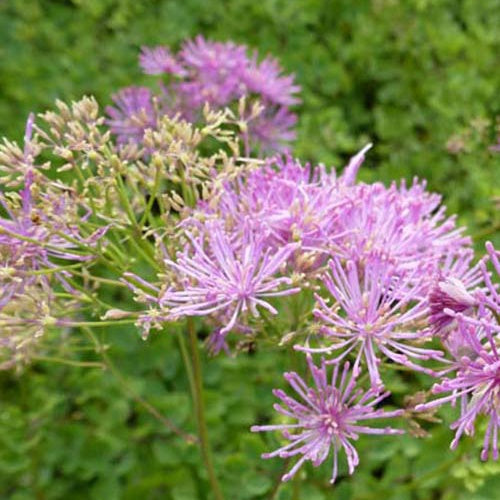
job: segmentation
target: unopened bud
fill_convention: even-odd
[[[295,337],[297,333],[295,330],[284,335],[281,339],[278,345],[281,346],[283,346],[289,343]]]
[[[123,319],[131,316],[133,312],[116,309],[109,309],[101,318],[101,320],[114,320]]]

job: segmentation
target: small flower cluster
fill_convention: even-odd
[[[498,430],[500,426],[500,295],[487,266],[490,262],[497,279],[500,275],[500,252],[495,249],[490,242],[486,246],[487,256],[473,269],[474,273],[461,279],[451,278],[438,282],[433,293],[433,313],[431,320],[449,355],[449,365],[443,372],[444,377],[440,382],[435,384],[432,390],[434,394],[448,394],[428,403],[420,404],[417,409],[426,410],[448,402],[460,401],[460,417],[451,427],[457,431],[450,447],[455,450],[462,435],[474,435],[476,421],[481,414],[487,417],[488,425],[485,433],[481,458],[487,461],[489,454],[494,460],[498,460]],[[479,282],[484,286],[470,289]],[[473,275],[480,273],[480,279]]]
[[[409,186],[404,183],[389,185],[358,183],[355,178],[369,145],[351,159],[341,176],[322,167],[303,166],[291,157],[267,159],[262,166],[243,170],[235,177],[221,176],[217,178],[211,198],[197,204],[185,214],[179,225],[180,234],[186,239],[183,250],[164,260],[166,285],[150,289],[146,301],[154,306],[139,320],[148,333],[151,325],[188,316],[205,316],[215,327],[206,344],[212,352],[230,352],[229,333],[254,339],[267,323],[267,314],[276,315],[284,305],[281,297],[313,290],[315,300],[302,324],[293,324],[294,331],[282,338],[306,338],[294,348],[304,353],[316,387],[310,389],[297,373],[286,374],[285,378],[301,398],[300,402],[281,391],[275,391],[286,407],[276,406],[277,411],[296,422],[253,427],[254,431],[280,430],[290,443],[265,458],[300,456],[295,466],[282,479],[289,480],[306,460],[318,466],[332,450],[334,458],[332,482],[337,475],[337,454],[342,448],[346,453],[350,473],[358,463],[357,453],[349,441],[361,433],[392,434],[395,430],[368,427],[356,424],[359,419],[402,416],[402,410],[379,411],[374,409],[387,395],[383,374],[386,365],[397,365],[436,377],[443,375],[442,364],[447,362],[449,332],[461,322],[461,314],[478,305],[466,288],[480,284],[488,276],[483,265],[474,265],[470,240],[440,204],[440,197],[427,192],[425,183],[416,180]],[[369,389],[354,388],[363,369],[368,373]],[[320,369],[312,362],[312,354],[323,354]],[[331,383],[327,383],[327,370],[331,364],[334,373]],[[432,403],[418,408],[426,411],[436,405]],[[343,364],[341,382],[336,376]],[[442,349],[436,349],[436,341],[442,341]],[[491,283],[489,297],[496,289]]]
[[[103,236],[105,228],[85,235],[82,225],[90,213],[80,214],[86,208],[73,189],[51,180],[42,173],[46,165],[35,165],[36,160],[45,147],[37,138],[33,137],[34,116],[30,115],[27,123],[23,149],[5,140],[0,150],[0,156],[4,173],[4,188],[0,193],[0,201],[4,214],[0,219],[0,251],[1,259],[0,322],[2,329],[0,337],[0,369],[19,367],[30,359],[35,352],[34,348],[50,327],[62,326],[68,310],[78,309],[77,290],[73,287],[67,268],[71,262],[88,262],[93,259],[92,253],[98,240]],[[56,289],[62,289],[68,298],[62,303],[57,297]],[[87,247],[88,252],[82,252],[82,247]]]
[[[150,129],[145,131],[142,145],[116,143],[94,99],[85,98],[69,105],[57,101],[57,109],[28,119],[23,148],[5,139],[0,146],[0,257],[0,322],[2,329],[0,340],[0,368],[19,367],[49,349],[47,330],[65,330],[79,323],[89,314],[95,319],[106,318],[116,319],[105,300],[99,296],[105,284],[123,286],[118,279],[136,266],[150,265],[157,271],[155,237],[173,234],[179,217],[190,206],[211,197],[213,179],[219,175],[234,176],[239,169],[252,167],[254,161],[250,159],[241,162],[235,153],[239,146],[233,132],[225,128],[229,112],[204,110],[202,124],[198,127],[177,117],[164,116]],[[204,152],[207,140],[219,144],[220,148],[209,154]],[[274,264],[271,256],[262,254],[263,271]],[[273,289],[274,284],[268,282],[258,291],[264,295]],[[122,320],[131,316],[122,311]],[[109,272],[114,273],[116,280],[110,279]],[[261,251],[256,240],[255,252]]]
[[[200,118],[201,111],[207,103],[213,109],[220,109],[234,105],[244,97],[255,105],[238,106],[238,115],[234,122],[240,129],[245,142],[247,154],[257,146],[268,152],[284,150],[295,136],[293,129],[297,117],[289,108],[300,101],[295,95],[299,90],[292,75],[283,75],[279,63],[269,56],[259,62],[256,52],[249,57],[247,47],[229,42],[211,42],[198,35],[194,40],[186,41],[176,55],[165,46],[143,47],[139,59],[141,67],[145,74],[169,77],[167,82],[161,82],[159,93],[155,94],[147,87],[132,86],[122,89],[113,97],[114,105],[107,108],[111,130],[121,143],[133,142],[142,143],[145,129],[154,127],[159,117],[167,114],[171,116],[179,115],[183,118],[192,122]]]

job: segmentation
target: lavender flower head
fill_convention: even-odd
[[[22,293],[25,288],[41,282],[47,283],[49,279],[45,274],[36,275],[35,271],[57,267],[52,259],[83,261],[91,260],[93,256],[77,248],[79,243],[83,246],[93,246],[106,230],[99,230],[88,237],[84,237],[78,224],[87,219],[79,214],[79,206],[71,189],[59,189],[59,184],[49,182],[37,169],[34,164],[35,157],[40,151],[33,141],[34,115],[29,115],[24,139],[23,164],[16,182],[22,185],[19,191],[0,191],[0,204],[6,216],[0,218],[0,264],[1,268],[0,279],[0,310],[15,296]],[[53,275],[64,284],[64,272],[57,272]]]
[[[155,126],[157,117],[153,104],[153,97],[151,91],[145,87],[125,87],[113,96],[114,106],[108,106],[106,110],[109,117],[108,122],[111,130],[116,136],[119,144],[125,144],[130,141],[141,144],[146,130]]]
[[[255,317],[259,316],[258,308],[262,308],[272,314],[277,314],[277,310],[268,302],[269,298],[297,293],[300,289],[292,286],[291,278],[278,275],[281,267],[294,249],[292,245],[285,246],[276,252],[264,247],[262,238],[245,229],[240,240],[231,238],[218,223],[206,224],[206,233],[197,238],[188,232],[186,233],[189,243],[187,251],[178,253],[175,261],[168,259],[164,263],[177,273],[179,286],[165,290],[160,296],[159,304],[162,308],[166,308],[171,319],[177,319],[184,316],[216,316],[219,323],[225,325],[216,333],[223,336],[236,327],[243,317],[249,314]]]
[[[284,373],[284,377],[298,396],[293,397],[281,390],[273,390],[274,395],[282,402],[274,406],[275,410],[286,418],[294,421],[293,423],[258,426],[251,427],[252,432],[271,431],[281,431],[284,438],[291,442],[272,452],[264,454],[262,458],[270,458],[278,456],[282,458],[300,457],[293,467],[281,478],[285,482],[293,477],[304,462],[309,461],[316,467],[323,463],[333,453],[333,465],[330,483],[334,483],[338,474],[338,455],[342,448],[347,458],[349,473],[352,474],[359,463],[359,455],[352,444],[352,440],[357,440],[360,434],[393,435],[403,432],[389,427],[381,428],[366,426],[365,420],[395,417],[402,414],[403,410],[386,411],[375,407],[390,394],[380,393],[371,389],[367,391],[356,387],[356,380],[359,373],[356,369],[350,372],[348,362],[340,371],[338,363],[334,366],[331,380],[327,374],[327,365],[324,359],[319,367],[314,364],[309,355],[307,361],[315,387],[309,387],[303,379],[295,372]]]
[[[106,229],[100,229],[87,238],[80,234],[80,229],[75,221],[85,221],[85,217],[79,216],[77,204],[68,192],[51,191],[40,192],[40,186],[37,182],[35,170],[26,171],[24,187],[20,192],[18,203],[13,203],[0,192],[0,203],[8,216],[4,218],[0,217],[0,245],[10,248],[12,253],[18,252],[19,259],[26,263],[34,270],[44,266],[51,267],[49,257],[54,257],[60,259],[82,261],[92,259],[92,255],[84,254],[77,249],[78,243],[92,246],[105,233]]]
[[[156,47],[143,47],[139,58],[139,62],[142,69],[145,74],[154,75],[165,73],[168,73],[180,76],[184,76],[186,72],[184,68],[179,64],[175,58],[167,48],[162,46]]]
[[[442,353],[433,349],[423,348],[419,344],[429,336],[421,323],[426,314],[426,302],[421,297],[419,288],[412,285],[417,270],[406,276],[399,276],[394,265],[379,257],[371,256],[362,267],[355,261],[349,260],[344,264],[340,258],[333,258],[330,262],[329,273],[325,273],[323,280],[327,291],[334,300],[331,307],[322,295],[316,294],[317,305],[314,311],[315,317],[323,323],[322,332],[327,345],[323,347],[296,346],[296,349],[308,352],[341,352],[330,362],[338,362],[352,352],[357,352],[355,366],[356,368],[363,360],[368,368],[372,388],[377,389],[383,385],[379,372],[380,356],[416,370],[433,373],[410,359],[426,360],[440,357]]]
[[[287,106],[298,104],[300,101],[294,94],[300,91],[300,87],[294,84],[294,77],[290,75],[283,76],[281,68],[277,60],[267,56],[262,62],[258,63],[258,58],[255,52],[252,59],[246,62],[242,79],[249,93],[258,95],[267,101],[280,105]]]
[[[433,401],[417,406],[416,410],[426,410],[461,398],[461,417],[452,424],[451,428],[456,430],[455,436],[450,447],[454,450],[463,434],[472,436],[475,432],[475,421],[481,415],[485,415],[489,421],[484,438],[481,456],[482,460],[487,460],[490,453],[494,460],[498,460],[498,430],[500,426],[500,358],[497,345],[499,328],[495,331],[488,325],[479,328],[474,324],[470,324],[465,316],[458,313],[459,333],[461,337],[461,353],[467,352],[456,365],[457,369],[455,376],[445,378],[440,382],[434,385],[432,392],[436,394],[449,393]]]
[[[230,42],[213,42],[200,37],[186,41],[177,54],[172,54],[167,47],[143,47],[139,59],[141,67],[146,74],[167,76],[167,81],[161,83],[159,93],[155,94],[159,117],[163,114],[178,115],[189,121],[197,121],[206,103],[216,109],[228,107],[238,108],[237,103],[243,97],[252,100],[258,99],[264,108],[257,117],[250,111],[238,117],[238,121],[249,121],[242,136],[245,142],[274,152],[287,149],[287,145],[295,136],[293,129],[296,122],[296,115],[288,109],[300,101],[295,95],[299,90],[292,75],[284,75],[277,61],[268,57],[259,63],[256,54],[249,58],[247,47]],[[153,95],[144,87],[127,87],[114,96],[115,107],[107,107],[111,129],[121,143],[130,141],[140,144],[145,127],[153,127],[155,118],[151,103]]]
[[[445,207],[439,206],[440,197],[425,191],[425,183],[414,182],[409,188],[403,183],[399,186],[394,183],[388,189],[380,183],[370,184],[354,183],[354,177],[360,163],[354,157],[340,180],[344,186],[351,186],[343,191],[345,207],[343,216],[339,218],[338,231],[346,234],[346,238],[338,244],[337,253],[346,258],[361,261],[372,253],[382,255],[387,259],[397,263],[399,268],[410,271],[423,265],[432,264],[436,270],[440,261],[444,255],[470,244],[470,239],[462,236],[463,229],[455,227],[454,217],[445,218]]]
[[[292,254],[292,269],[300,273],[315,269],[324,262],[326,256],[338,240],[345,235],[338,229],[338,219],[345,205],[345,201],[332,174],[326,174],[323,168],[304,165],[289,156],[270,159],[260,168],[246,172],[233,181],[221,183],[221,187],[210,202],[195,208],[192,218],[196,219],[217,218],[225,221],[226,226],[237,227],[249,226],[254,232],[261,234],[265,240],[264,244],[275,251],[291,243],[297,244],[297,251]]]
[[[213,42],[205,40],[202,36],[198,36],[193,40],[189,40],[184,43],[179,55],[180,62],[185,69],[188,77],[176,85],[175,89],[182,95],[185,105],[190,111],[201,107],[207,102],[218,107],[227,105],[231,101],[238,98],[242,95],[240,87],[241,83],[241,75],[248,63],[246,53],[246,48],[230,42]]]
[[[475,432],[476,421],[481,414],[487,418],[488,423],[484,438],[481,459],[486,461],[490,455],[494,460],[498,460],[498,430],[500,426],[500,353],[498,348],[500,333],[500,303],[498,290],[485,264],[490,261],[495,272],[500,276],[499,254],[489,241],[486,245],[487,256],[480,264],[483,280],[486,286],[485,290],[477,289],[471,293],[467,292],[463,286],[451,283],[447,294],[450,298],[452,307],[445,308],[443,312],[453,319],[455,327],[444,341],[454,359],[449,368],[442,373],[450,375],[433,386],[432,393],[437,394],[448,394],[428,403],[417,406],[417,410],[427,410],[460,399],[460,416],[450,427],[457,431],[451,445],[452,450],[456,448],[460,439],[464,434],[472,436]]]
[[[498,288],[498,282],[500,282],[500,251],[496,250],[491,242],[486,242],[485,246],[487,253],[487,257],[480,262],[480,266],[484,282],[486,286],[487,293],[479,292],[479,300],[485,305],[483,306],[490,310],[492,314],[496,316],[497,320],[500,318],[500,294]],[[496,281],[493,280],[487,268],[487,262],[490,262],[496,275]]]
[[[473,307],[477,305],[477,301],[473,295],[469,292],[463,282],[454,277],[449,277],[444,280],[438,282],[429,297],[430,307],[430,315],[429,320],[432,326],[434,333],[439,335],[444,336],[457,325],[454,319],[454,315],[449,314],[450,309],[454,313],[470,312]]]

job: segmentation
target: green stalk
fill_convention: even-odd
[[[189,355],[188,349],[182,332],[178,331],[176,333],[179,344],[181,355],[186,372],[188,380],[191,395],[196,394],[196,388],[191,361]]]
[[[124,325],[136,323],[137,319],[135,317],[130,319],[123,319],[104,321],[69,321],[61,320],[61,325],[69,327],[105,327],[119,325]]]
[[[188,317],[187,322],[187,327],[191,351],[195,390],[192,395],[194,404],[198,428],[199,437],[203,460],[207,471],[212,490],[216,500],[224,500],[224,498],[215,473],[205,417],[203,398],[202,375],[200,357],[198,347],[198,342],[192,317]]]
[[[157,263],[154,257],[154,251],[152,251],[150,246],[145,246],[141,235],[136,233],[137,240],[133,237],[135,236],[131,234],[128,240],[134,248],[153,268],[157,268]]]
[[[94,347],[94,351],[100,356],[103,362],[103,366],[110,371],[117,381],[124,392],[131,397],[157,420],[165,426],[169,430],[185,440],[188,444],[195,444],[197,441],[195,437],[183,431],[167,418],[160,413],[155,407],[146,400],[135,390],[129,385],[125,377],[116,366],[92,330],[86,326],[83,326],[82,329],[90,339]]]
[[[96,281],[96,282],[117,287],[122,287],[127,288],[126,284],[120,281],[112,279],[95,276],[89,273],[90,274],[85,274],[81,272],[73,270],[72,269],[71,274],[76,275],[82,278],[88,278],[89,280]],[[58,268],[61,269],[65,269],[63,268]]]

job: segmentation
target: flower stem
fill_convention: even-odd
[[[197,439],[192,435],[185,432],[164,416],[151,404],[147,401],[134,389],[129,385],[125,377],[116,366],[95,334],[89,327],[83,325],[82,329],[86,334],[94,346],[94,350],[101,358],[105,367],[115,378],[122,390],[131,397],[157,420],[161,423],[168,429],[183,439],[189,444],[197,444]]]
[[[71,327],[106,327],[111,326],[132,324],[137,321],[135,317],[131,319],[121,319],[105,321],[74,321],[61,319],[56,323],[60,326]]]
[[[193,318],[188,317],[187,322],[187,327],[191,351],[194,382],[194,391],[192,395],[194,404],[198,428],[198,432],[203,459],[208,475],[210,484],[216,500],[223,500],[224,498],[216,476],[212,459],[212,455],[209,442],[204,409],[201,365],[198,347],[198,342],[195,330]]]
[[[67,365],[77,367],[86,367],[105,368],[104,364],[100,362],[93,362],[79,361],[62,358],[58,357],[46,356],[32,356],[37,361],[55,363]]]
[[[184,332],[177,331],[177,337],[179,344],[180,349],[183,362],[186,372],[188,380],[190,393],[192,395],[196,393],[195,379],[194,378],[192,364],[190,359],[188,350],[183,333]]]

